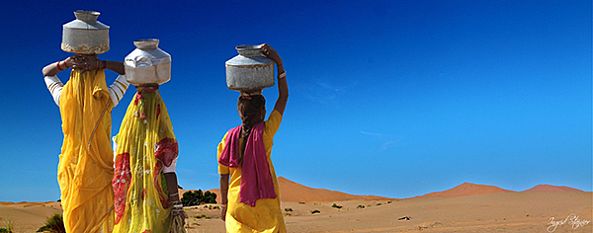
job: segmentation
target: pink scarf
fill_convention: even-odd
[[[239,157],[239,142],[242,126],[236,127],[228,131],[226,139],[226,145],[222,152],[218,162],[223,165],[235,168],[241,166],[240,201],[251,206],[255,206],[257,200],[267,198],[276,198],[276,194],[274,190],[274,185],[268,162],[263,138],[263,134],[265,126],[263,122],[254,126],[251,131],[245,146],[242,164],[240,164]]]

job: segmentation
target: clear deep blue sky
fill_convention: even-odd
[[[278,175],[312,186],[339,190],[351,193],[406,197],[449,188],[464,182],[495,185],[519,191],[541,183],[570,186],[590,191],[592,187],[592,81],[592,30],[591,1],[474,1],[294,1],[290,3],[243,1],[180,2],[160,1],[140,1],[133,3],[118,1],[45,1],[5,2],[0,12],[2,55],[0,59],[2,121],[0,177],[0,201],[41,201],[59,199],[56,171],[62,138],[59,113],[44,85],[40,70],[46,64],[69,56],[60,50],[61,25],[73,19],[72,10],[93,9],[101,12],[100,20],[111,26],[111,49],[101,59],[120,60],[133,49],[132,39],[157,36],[161,41],[161,47],[173,55],[173,80],[160,88],[167,104],[180,145],[178,175],[183,188],[217,188],[215,148],[226,130],[240,123],[236,110],[237,93],[226,89],[224,62],[235,54],[235,44],[268,42],[275,47],[285,61],[291,96],[281,127],[275,139],[273,158]],[[135,90],[132,86],[113,114],[113,134],[117,133],[123,114]],[[268,109],[272,109],[277,93],[276,87],[265,90]],[[109,84],[115,77],[115,73],[107,73]],[[69,74],[63,72],[60,76],[65,83]]]

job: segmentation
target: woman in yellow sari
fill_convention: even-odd
[[[113,175],[113,155],[110,142],[111,128],[111,109],[119,102],[127,87],[127,83],[123,75],[125,71],[122,63],[118,62],[101,61],[94,55],[78,55],[50,64],[43,68],[46,84],[60,110],[62,120],[63,142],[58,167],[58,181],[61,191],[61,202],[66,232],[83,232],[87,233],[106,232],[111,232],[113,221],[113,192],[111,186],[111,179]],[[106,84],[104,70],[109,69],[121,74],[109,89]],[[67,68],[73,68],[67,83],[63,85],[56,75]]]
[[[218,147],[217,157],[219,162],[218,171],[220,175],[220,185],[222,204],[221,218],[225,221],[226,231],[232,233],[249,233],[260,232],[264,233],[287,232],[280,207],[279,188],[275,171],[271,159],[273,138],[279,127],[288,97],[288,90],[285,71],[278,53],[271,46],[263,44],[262,53],[276,62],[278,69],[278,84],[279,96],[274,108],[267,121],[263,121],[266,114],[265,105],[265,98],[259,93],[242,93],[238,103],[238,110],[243,124],[228,131],[224,136]]]
[[[128,74],[127,79],[136,87],[137,91],[129,106],[123,119],[118,134],[114,137],[115,169],[112,185],[114,190],[115,224],[113,233],[179,233],[184,232],[184,214],[178,193],[178,185],[175,171],[178,154],[178,145],[167,109],[158,89],[159,85],[170,80],[171,56],[158,47],[159,39],[142,39],[133,41],[137,49],[125,57],[125,67]]]
[[[114,233],[168,233],[177,230],[183,231],[183,219],[185,215],[179,200],[177,179],[175,171],[176,162],[178,155],[178,145],[167,109],[158,90],[158,84],[147,84],[137,87],[137,92],[129,106],[122,122],[119,133],[114,138],[115,156],[115,173],[113,179],[115,210],[116,215]],[[180,222],[176,224],[172,223],[177,215]]]

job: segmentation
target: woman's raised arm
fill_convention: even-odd
[[[284,112],[288,98],[288,87],[286,79],[286,73],[284,69],[282,61],[276,50],[271,47],[271,46],[267,44],[262,44],[262,51],[264,55],[271,59],[276,63],[278,71],[278,87],[279,95],[275,105],[274,110],[278,111],[282,115]]]

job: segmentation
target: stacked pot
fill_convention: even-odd
[[[64,51],[79,54],[101,54],[107,52],[109,49],[109,26],[102,23],[97,20],[100,14],[100,12],[79,10],[74,12],[76,19],[63,25],[61,49]]]
[[[126,56],[124,63],[127,81],[132,84],[137,86],[145,84],[157,84],[161,85],[171,80],[171,55],[164,51],[158,47],[159,41],[158,39],[142,39],[140,40],[135,40],[134,43],[136,49]]]

